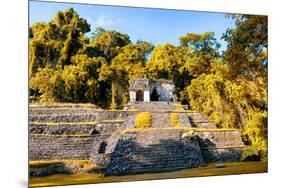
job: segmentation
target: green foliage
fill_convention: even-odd
[[[142,112],[138,114],[135,119],[135,125],[137,129],[143,129],[150,128],[151,126],[151,116],[150,112]]]
[[[258,150],[253,147],[245,147],[243,150],[241,158],[241,161],[244,161],[248,158],[254,155],[257,155],[258,158],[259,156]]]
[[[103,31],[102,29],[102,32],[100,31],[94,39],[88,46],[88,48],[92,48],[98,51],[102,56],[106,58],[109,63],[116,55],[118,55],[119,50],[124,46],[125,46],[131,42],[128,35],[127,34],[123,34],[119,32],[115,31]]]
[[[242,15],[238,15],[233,17],[235,19],[236,27],[234,28],[229,28],[222,37],[227,41],[228,46],[226,50],[223,55],[224,56],[223,61],[227,64],[229,68],[228,75],[230,78],[234,78],[242,76],[248,79],[253,79],[258,76],[266,77],[267,67],[267,51],[268,41],[267,42],[268,35],[268,20],[266,16]]]
[[[262,158],[266,160],[267,148],[267,21],[266,16],[241,15],[231,16],[235,21],[235,27],[228,29],[222,37],[227,43],[227,49],[220,55],[219,50],[219,45],[213,32],[206,32],[201,34],[189,33],[179,38],[180,46],[175,46],[168,43],[156,46],[146,41],[139,40],[135,43],[131,42],[127,34],[112,30],[106,30],[100,27],[96,28],[90,40],[85,34],[90,31],[90,25],[71,8],[63,12],[58,12],[49,23],[35,23],[29,29],[29,63],[30,95],[33,100],[40,100],[40,102],[72,102],[83,103],[89,102],[105,108],[119,109],[128,102],[129,96],[128,91],[129,83],[135,78],[169,79],[175,83],[175,93],[180,101],[187,104],[194,110],[204,112],[221,128],[239,128],[249,144],[261,154]],[[149,126],[152,115],[145,113],[136,119],[136,125],[141,128]],[[176,115],[171,115],[171,120],[177,125]]]
[[[211,120],[218,124],[218,126],[226,128],[234,128],[239,124],[235,116],[234,117],[235,112],[232,107],[232,103],[228,103],[227,95],[224,91],[226,87],[227,81],[220,76],[215,74],[210,74],[206,75],[204,74],[195,79],[191,80],[191,85],[186,88],[183,92],[187,92],[190,100],[190,104],[194,110],[203,112],[207,114]]]
[[[220,46],[220,45],[216,40],[213,32],[206,32],[202,34],[188,33],[184,36],[180,36],[180,46],[185,52],[185,62],[186,60],[185,66],[191,76],[196,77],[197,77],[204,73],[210,73],[211,67],[211,63],[216,60],[219,56],[218,50]]]
[[[184,52],[184,51],[179,49],[179,48],[172,45],[172,44],[167,43],[163,45],[157,45],[154,49],[148,62],[146,66],[146,68],[148,72],[148,77],[156,79],[168,79],[174,81],[174,82],[176,86],[176,94],[178,94],[181,89],[182,89],[189,83],[190,79],[187,68],[185,67]]]
[[[267,158],[267,115],[267,111],[251,111],[249,114],[249,119],[246,124],[245,133],[248,136],[252,146],[254,148],[258,151],[260,152],[261,158],[262,160],[266,160]]]
[[[262,159],[266,159],[267,151],[267,53],[267,18],[258,16],[236,16],[236,28],[228,29],[224,37],[228,43],[228,49],[224,52],[222,60],[218,59],[210,63],[209,67],[210,71],[204,73],[192,80],[190,85],[181,92],[182,98],[188,98],[193,109],[204,112],[215,122],[221,127],[228,128],[240,128],[243,134],[248,140],[249,144],[261,154]]]
[[[88,39],[83,35],[90,30],[90,26],[85,19],[79,17],[77,13],[71,8],[63,12],[58,12],[55,16],[53,20],[48,23],[35,23],[30,29],[30,39],[29,43],[30,49],[29,53],[30,65],[29,64],[30,70],[29,70],[31,77],[37,72],[38,68],[44,68],[47,66],[55,67],[58,66],[62,67],[65,65],[71,64],[70,60],[71,56],[77,54],[84,44],[88,42]]]
[[[59,98],[60,99],[63,99],[64,95],[64,83],[61,72],[48,67],[45,68],[39,68],[38,72],[35,75],[35,76],[30,79],[30,85],[31,89],[37,90],[41,95],[39,97],[42,102],[60,102]]]

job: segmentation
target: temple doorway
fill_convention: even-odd
[[[143,101],[144,100],[144,96],[143,98],[144,95],[144,92],[141,90],[137,90],[136,95],[136,101]]]
[[[160,95],[158,93],[156,88],[155,87],[152,91],[151,96],[150,97],[151,101],[159,101],[159,97]]]

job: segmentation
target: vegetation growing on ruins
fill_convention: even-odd
[[[150,128],[151,126],[151,116],[150,112],[142,112],[138,114],[135,119],[135,125],[137,129],[143,129]]]
[[[179,121],[179,117],[178,113],[171,113],[170,116],[171,121],[174,128],[179,128],[180,126]]]
[[[237,128],[241,130],[245,141],[249,143],[265,160],[267,156],[267,74],[267,17],[252,15],[237,15],[228,17],[235,21],[235,27],[227,29],[222,37],[227,43],[226,51],[219,51],[220,45],[217,41],[213,32],[206,32],[201,34],[191,33],[179,37],[179,47],[168,43],[155,46],[149,42],[140,40],[135,43],[131,42],[130,38],[127,34],[101,28],[96,28],[91,37],[87,37],[86,33],[90,32],[90,26],[86,19],[80,17],[74,10],[70,8],[63,12],[58,12],[50,22],[46,23],[40,22],[36,23],[29,28],[29,61],[30,94],[31,98],[40,102],[60,102],[91,103],[104,108],[118,109],[128,102],[128,87],[131,80],[138,77],[160,79],[169,79],[174,81],[179,101],[185,104],[189,104],[192,110],[203,112],[221,128]],[[150,121],[147,114],[143,118]],[[149,125],[145,121],[144,126]],[[143,126],[142,122],[139,126]]]
[[[41,168],[48,167],[52,165],[59,164],[82,164],[79,166],[83,166],[83,168],[92,168],[95,166],[88,160],[45,160],[43,161],[30,161],[29,164],[30,168],[36,169],[37,168]]]

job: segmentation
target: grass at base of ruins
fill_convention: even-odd
[[[232,163],[224,163],[226,168],[216,168],[214,163],[208,165],[204,167],[199,168],[187,169],[174,172],[163,173],[143,174],[138,175],[116,176],[105,177],[101,174],[83,174],[61,175],[53,175],[45,177],[30,177],[30,187],[51,186],[67,185],[84,184],[104,183],[111,182],[118,182],[135,181],[142,180],[165,179],[177,178],[198,177],[221,175],[247,174],[252,173],[263,173],[267,172],[267,162],[234,162]]]

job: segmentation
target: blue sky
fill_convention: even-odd
[[[222,45],[221,50],[224,50],[226,45],[224,41],[220,40],[221,35],[225,32],[227,28],[233,26],[233,21],[230,19],[225,17],[225,14],[221,13],[198,12],[194,11],[184,11],[174,10],[156,9],[134,8],[124,7],[106,6],[82,4],[61,3],[49,2],[30,1],[30,15],[29,20],[31,25],[37,22],[47,22],[51,20],[57,11],[63,11],[68,8],[72,7],[81,17],[85,18],[91,25],[92,32],[95,27],[100,26],[106,29],[113,29],[128,34],[132,42],[134,42],[139,39],[151,42],[155,45],[168,42],[178,46],[179,41],[179,37],[185,35],[187,32],[200,33],[211,31],[215,32],[215,36]]]

